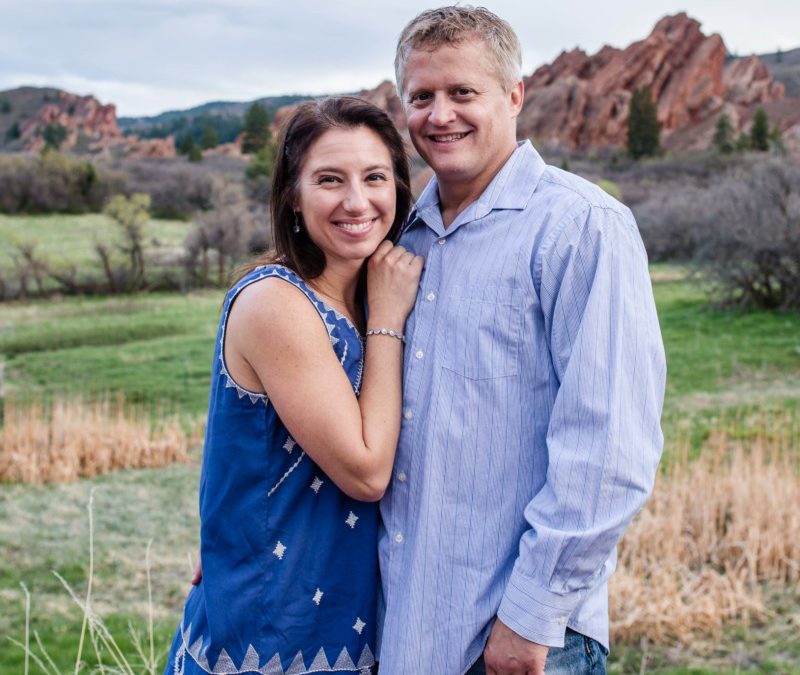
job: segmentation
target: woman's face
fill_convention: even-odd
[[[361,262],[373,253],[381,241],[385,239],[395,218],[396,190],[391,154],[379,136],[369,128],[362,126],[357,128],[328,130],[310,146],[301,171],[295,209],[301,213],[310,238],[324,253],[328,264],[337,261]]]

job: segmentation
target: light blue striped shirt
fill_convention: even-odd
[[[393,479],[380,507],[384,524],[379,543],[384,607],[380,675],[460,675],[481,655],[495,615],[524,638],[546,645],[562,647],[566,625],[608,646],[607,580],[616,566],[616,543],[650,494],[663,444],[660,421],[666,372],[664,354],[644,249],[631,212],[600,189],[576,176],[546,165],[528,141],[520,145],[478,200],[466,208],[446,230],[443,226],[435,177],[423,192],[401,243],[427,260],[415,308],[406,325],[403,420]]]

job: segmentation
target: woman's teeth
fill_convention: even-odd
[[[367,221],[358,223],[352,223],[340,222],[336,223],[336,226],[349,232],[360,232],[366,230],[372,223],[374,219],[372,219]]]

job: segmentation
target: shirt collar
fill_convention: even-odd
[[[545,163],[530,141],[519,141],[515,150],[478,199],[463,210],[449,228],[445,231],[442,223],[437,179],[434,174],[417,200],[406,230],[422,221],[441,235],[454,230],[465,223],[480,219],[496,209],[522,210],[526,207],[546,167]]]

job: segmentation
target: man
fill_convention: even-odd
[[[381,505],[384,527],[380,541],[384,610],[380,664],[381,675],[542,674],[562,673],[604,672],[608,643],[607,580],[616,566],[615,545],[651,491],[663,441],[659,425],[665,378],[664,355],[643,246],[630,211],[589,182],[546,165],[529,142],[516,143],[516,119],[523,105],[520,46],[511,26],[487,10],[458,5],[423,12],[408,24],[399,38],[395,72],[412,142],[436,174],[419,199],[400,243],[426,260],[417,303],[407,324],[402,427],[393,480]]]

